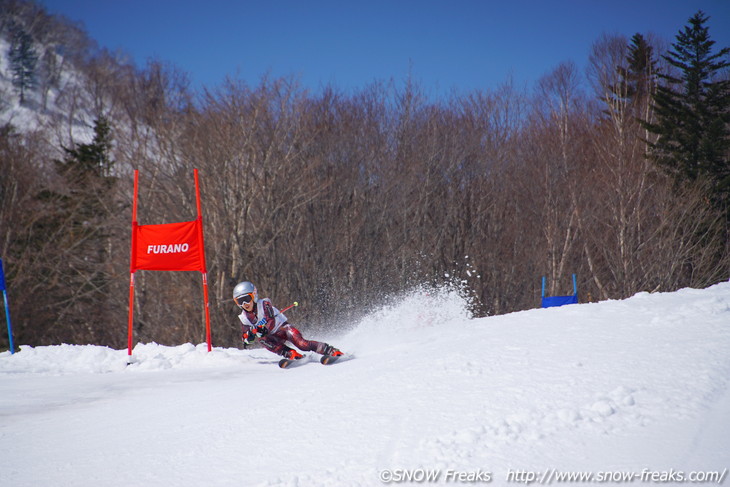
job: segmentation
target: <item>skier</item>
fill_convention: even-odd
[[[233,298],[236,304],[242,311],[238,317],[242,324],[242,338],[245,345],[250,344],[256,337],[260,337],[262,345],[270,351],[291,360],[301,359],[303,355],[286,345],[287,340],[303,351],[313,351],[320,354],[335,357],[343,355],[341,351],[327,343],[304,339],[299,330],[288,323],[286,316],[273,306],[268,298],[259,299],[256,288],[250,281],[244,281],[237,284],[233,290]]]

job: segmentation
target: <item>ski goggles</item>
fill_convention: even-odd
[[[238,306],[242,306],[247,303],[249,303],[253,301],[254,297],[253,293],[249,293],[234,298],[234,300]]]

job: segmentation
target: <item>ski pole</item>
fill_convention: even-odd
[[[287,307],[281,310],[279,313],[280,314],[294,307],[298,306],[298,302],[295,301],[295,302]]]
[[[298,306],[298,302],[295,301],[294,303],[281,310],[277,313],[275,314],[273,318],[275,318],[282,314],[283,314],[283,312],[288,310],[294,307]],[[266,323],[267,319],[268,318],[264,317],[257,324],[256,322],[255,328],[259,329],[258,328]],[[260,336],[258,333],[257,331],[257,335]]]
[[[298,306],[298,302],[295,301],[294,303],[281,310],[277,313],[274,316],[274,318],[282,314],[286,311],[294,307]],[[262,324],[266,321],[266,318],[264,318],[256,325],[258,326]]]

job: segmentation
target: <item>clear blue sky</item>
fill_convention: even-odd
[[[305,87],[317,90],[328,83],[345,90],[360,89],[374,80],[403,80],[410,74],[431,96],[440,97],[453,88],[463,93],[475,89],[495,89],[510,77],[520,86],[532,87],[535,81],[564,61],[574,61],[581,69],[586,63],[591,46],[603,32],[631,37],[635,33],[654,33],[670,42],[699,8],[710,16],[710,33],[717,46],[730,46],[730,0],[443,0],[362,0],[358,2],[340,0],[38,0],[50,11],[80,22],[92,38],[105,48],[124,50],[140,67],[150,58],[171,62],[189,74],[193,88],[215,88],[229,75],[255,84],[267,73],[274,76],[298,76]]]

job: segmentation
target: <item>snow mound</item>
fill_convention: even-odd
[[[165,346],[154,343],[144,344],[139,343],[133,348],[132,363],[128,365],[128,357],[127,350],[116,350],[106,347],[87,345],[67,345],[31,347],[26,345],[20,346],[20,351],[12,356],[9,351],[0,353],[0,374],[29,374],[52,375],[97,374],[144,371],[160,371],[170,369],[221,368],[232,367],[254,362],[257,354],[253,355],[249,352],[232,348],[214,348],[211,352],[207,352],[207,344],[194,345],[189,343],[177,346]]]

